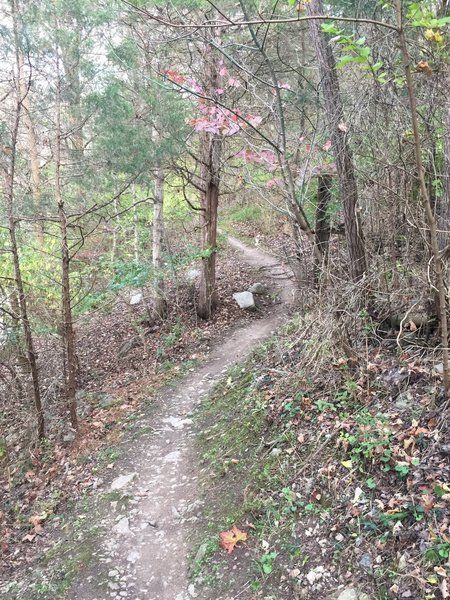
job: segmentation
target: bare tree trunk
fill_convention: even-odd
[[[222,136],[216,133],[204,132],[201,137],[201,204],[200,221],[202,236],[202,249],[203,253],[197,313],[200,318],[209,319],[217,306],[218,302],[216,286],[217,219],[219,194],[221,159],[223,141]],[[204,62],[204,84],[208,96],[214,99],[216,95],[216,90],[220,87],[219,64],[218,58],[214,53],[212,46],[208,45],[205,49],[203,58]],[[219,36],[218,31],[212,34]]]
[[[219,136],[207,133],[203,135],[202,172],[202,184],[205,188],[201,195],[201,206],[202,210],[200,214],[202,237],[202,249],[204,254],[202,258],[202,269],[199,290],[199,298],[197,310],[198,315],[204,319],[209,319],[217,306],[218,302],[216,287],[216,258],[217,236],[217,220],[220,174],[220,161],[222,146],[222,141]]]
[[[59,55],[57,51],[56,56],[56,125],[54,155],[55,177],[55,199],[57,203],[60,231],[62,278],[62,335],[65,354],[65,393],[69,409],[71,425],[75,430],[78,426],[76,399],[76,374],[77,364],[75,348],[75,339],[72,316],[70,280],[70,257],[67,228],[67,219],[61,185],[61,86],[59,62]]]
[[[31,374],[35,409],[37,416],[37,432],[40,439],[45,438],[45,431],[44,414],[42,405],[36,356],[29,318],[26,296],[22,277],[16,233],[17,220],[14,214],[14,190],[17,144],[18,133],[22,108],[22,100],[20,82],[21,69],[20,64],[20,54],[18,34],[18,11],[16,1],[11,0],[15,43],[16,48],[17,86],[17,100],[14,125],[12,135],[12,145],[11,160],[9,168],[4,168],[6,188],[6,198],[8,210],[8,217],[9,233],[14,269],[14,274],[17,291],[20,314],[24,335],[28,361]]]
[[[450,256],[450,98],[447,94],[444,110],[445,110],[444,119],[444,161],[443,184],[443,195],[438,204],[437,209],[438,237],[438,242],[440,251],[445,251],[447,260]],[[450,84],[450,75],[447,79]]]
[[[114,216],[112,234],[112,239],[111,258],[111,262],[114,263],[116,259],[117,250],[118,224],[117,212],[118,212],[117,198],[114,198],[113,203]]]
[[[441,339],[443,358],[443,379],[446,396],[450,398],[450,383],[448,337],[447,307],[446,302],[446,287],[443,272],[443,266],[439,248],[437,228],[427,188],[422,159],[422,152],[417,113],[417,103],[411,69],[411,63],[405,33],[403,26],[402,4],[401,0],[395,0],[395,6],[399,31],[399,39],[406,79],[406,84],[409,98],[414,144],[415,158],[422,200],[424,207],[426,223],[428,227],[430,236],[431,255],[433,263],[435,279],[435,288],[437,292],[437,300],[441,333]]]
[[[84,140],[81,103],[82,97],[80,75],[80,66],[81,26],[77,19],[73,27],[71,38],[65,44],[61,44],[60,51],[65,75],[67,80],[66,93],[68,101],[68,120],[70,135],[72,146],[70,154],[76,166],[81,169],[82,163],[84,156]]]
[[[330,224],[329,207],[331,200],[331,194],[332,176],[328,174],[318,176],[317,204],[316,209],[315,242],[318,247],[323,258],[320,263],[317,259],[317,253],[315,256],[315,280],[318,281],[320,274],[327,262],[329,245],[330,231]]]
[[[325,34],[321,30],[320,20],[310,20],[309,25],[316,53],[324,96],[326,114],[329,126],[333,152],[335,158],[337,173],[339,178],[341,199],[343,207],[346,237],[350,261],[350,268],[352,279],[359,280],[367,270],[364,238],[358,210],[358,193],[351,150],[347,138],[347,129],[344,119],[344,113],[334,56]],[[312,0],[305,5],[307,12],[310,16],[323,14],[322,0]]]
[[[163,263],[162,256],[164,233],[164,220],[163,215],[164,193],[164,173],[162,168],[158,166],[155,172],[154,195],[152,235],[152,261],[154,272],[154,316],[157,318],[163,318],[165,314],[167,307],[164,291]]]
[[[134,184],[132,187],[133,213],[133,240],[134,260],[137,264],[139,261],[139,231],[138,224],[139,226],[138,212],[136,202],[136,190]]]
[[[41,202],[41,181],[40,164],[36,134],[31,116],[29,88],[25,79],[24,66],[24,59],[22,51],[19,50],[19,63],[20,71],[19,75],[20,87],[20,92],[22,100],[22,106],[23,118],[27,134],[27,138],[31,171],[31,190],[34,208],[38,218],[37,227],[37,236],[40,247],[42,247],[44,242],[44,229],[43,212]]]

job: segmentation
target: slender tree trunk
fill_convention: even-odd
[[[217,229],[221,160],[223,141],[221,134],[203,132],[201,136],[201,183],[202,187],[200,221],[202,236],[202,249],[203,253],[197,312],[200,318],[209,319],[217,306],[218,300],[216,285],[216,267]],[[216,95],[216,90],[220,87],[219,64],[218,58],[214,53],[213,47],[209,45],[205,49],[203,58],[204,62],[204,85],[208,96],[214,99]],[[212,35],[221,36],[216,30]]]
[[[321,24],[319,20],[310,20],[309,25],[316,53],[323,91],[326,112],[337,172],[339,178],[341,199],[343,207],[346,237],[350,261],[350,270],[353,280],[359,280],[367,270],[365,252],[365,246],[362,228],[359,215],[357,186],[351,150],[347,138],[347,127],[344,120],[344,113],[335,62],[331,47],[326,36],[321,30]],[[322,0],[312,0],[305,5],[308,15],[323,15]]]
[[[315,280],[318,281],[320,274],[327,262],[329,245],[330,231],[330,223],[329,208],[331,200],[331,194],[332,176],[328,174],[318,176],[317,204],[316,209],[315,242],[318,247],[323,258],[319,264],[315,255]]]
[[[443,379],[446,396],[450,398],[450,383],[448,337],[447,307],[446,302],[446,288],[443,271],[443,265],[439,249],[437,228],[427,188],[422,157],[422,151],[417,113],[417,103],[412,75],[411,64],[405,33],[403,26],[402,5],[401,0],[395,0],[395,5],[397,17],[397,23],[399,30],[399,39],[406,79],[406,84],[409,98],[416,165],[420,187],[420,191],[425,213],[425,220],[429,230],[432,262],[433,262],[439,317],[443,358]]]
[[[30,95],[29,87],[25,78],[24,67],[24,59],[22,51],[19,51],[19,60],[20,72],[19,76],[20,84],[20,91],[22,99],[22,106],[23,118],[26,130],[31,171],[31,190],[34,208],[38,218],[36,231],[39,244],[42,249],[44,242],[44,228],[43,213],[41,201],[41,181],[40,164],[36,134],[31,116]]]
[[[204,319],[209,319],[217,306],[218,302],[216,287],[216,259],[217,237],[217,218],[219,194],[220,170],[220,162],[222,146],[222,141],[220,137],[213,134],[205,133],[202,142],[203,151],[202,156],[202,184],[205,188],[201,195],[201,206],[202,210],[200,214],[202,237],[202,249],[204,253],[202,260],[202,269],[199,290],[199,298],[197,310],[198,315]]]
[[[67,80],[66,93],[68,101],[68,122],[70,134],[69,136],[72,146],[70,154],[76,168],[81,169],[84,156],[84,140],[82,116],[82,97],[80,75],[80,64],[81,26],[78,20],[74,25],[71,36],[69,41],[60,46],[62,61],[65,75]]]
[[[134,260],[137,264],[139,261],[139,227],[138,211],[136,203],[136,190],[134,184],[132,187],[133,213],[133,236],[134,256]]]
[[[40,439],[45,438],[45,429],[44,414],[41,400],[39,378],[36,356],[29,317],[26,296],[22,277],[16,233],[17,220],[14,214],[14,191],[17,142],[22,106],[22,98],[20,82],[21,69],[20,64],[20,54],[18,34],[18,12],[16,0],[11,0],[11,4],[16,52],[17,82],[17,100],[14,125],[12,136],[12,149],[10,166],[4,170],[6,187],[6,198],[8,213],[9,234],[14,268],[14,274],[17,292],[20,315],[24,334],[28,362],[31,375],[34,401],[37,418],[37,432]]]
[[[114,198],[113,203],[114,216],[112,232],[112,239],[111,258],[111,262],[114,263],[116,259],[117,251],[118,225],[118,219],[117,215],[118,209],[117,198]]]
[[[77,364],[75,346],[75,336],[73,326],[71,302],[70,275],[70,254],[68,242],[67,219],[61,185],[61,85],[58,50],[56,56],[56,124],[54,154],[55,180],[54,189],[58,211],[60,232],[62,279],[62,334],[65,353],[65,393],[69,409],[71,425],[75,430],[78,426],[76,399],[76,376]]]
[[[444,161],[443,184],[443,197],[439,200],[437,208],[438,242],[440,251],[445,251],[446,259],[450,258],[450,98],[447,94],[444,110]],[[450,76],[446,79],[450,84]]]
[[[152,234],[152,260],[154,272],[154,316],[157,318],[163,318],[167,309],[167,305],[164,290],[163,262],[162,255],[164,232],[164,220],[163,215],[164,193],[164,172],[159,164],[155,172],[154,193],[153,215]]]

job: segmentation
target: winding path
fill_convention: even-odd
[[[282,303],[273,307],[266,317],[232,331],[212,351],[206,363],[179,382],[175,388],[167,390],[156,402],[157,407],[153,415],[144,419],[150,422],[152,431],[129,444],[124,458],[117,463],[118,473],[125,477],[114,480],[109,513],[101,516],[101,528],[109,533],[100,539],[94,553],[93,567],[76,581],[68,596],[71,600],[105,600],[109,599],[154,600],[187,600],[198,597],[193,585],[189,583],[186,573],[186,559],[189,536],[200,508],[197,486],[197,473],[191,416],[196,407],[222,377],[229,367],[243,358],[272,333],[285,317],[286,308],[292,297],[294,286],[285,268],[272,257],[257,249],[249,247],[230,236],[227,241],[245,263],[264,274],[264,278],[276,281]],[[125,507],[121,499],[128,500]]]

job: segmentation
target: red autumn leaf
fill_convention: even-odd
[[[222,532],[220,534],[220,542],[222,547],[229,553],[233,552],[234,549],[237,543],[241,541],[245,541],[247,538],[247,533],[240,530],[234,525],[231,530]]]

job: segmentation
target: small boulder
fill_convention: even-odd
[[[264,285],[258,282],[257,282],[248,288],[248,292],[249,292],[256,295],[264,295],[268,292]]]
[[[113,527],[112,530],[116,533],[120,535],[133,535],[133,534],[129,527],[129,521],[128,517],[123,516]]]
[[[342,591],[337,600],[358,600],[358,591],[353,588],[348,588],[343,591]]]
[[[130,305],[133,306],[138,305],[142,302],[143,296],[144,295],[140,292],[133,294],[130,299]]]
[[[337,598],[337,600],[370,600],[370,597],[365,593],[358,590],[354,588],[347,588],[341,592]]]
[[[128,484],[132,482],[135,477],[137,476],[137,472],[121,475],[112,481],[110,488],[111,491],[118,490],[125,488]]]
[[[233,297],[241,309],[251,310],[256,309],[255,300],[252,292],[246,291],[245,292],[233,293]]]

